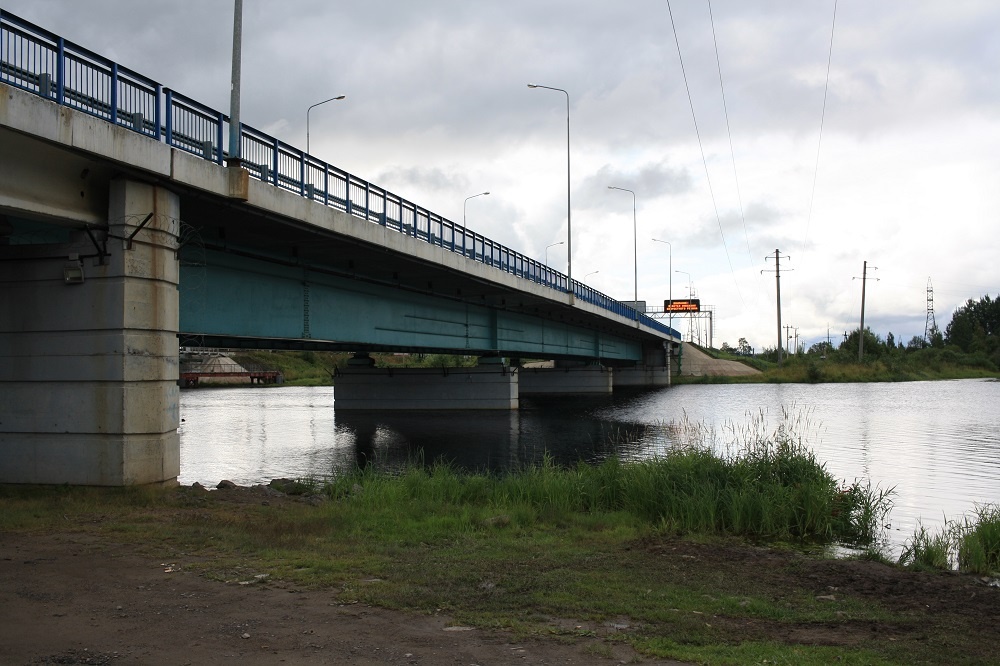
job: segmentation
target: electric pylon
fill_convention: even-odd
[[[927,310],[926,314],[924,338],[929,345],[931,341],[930,337],[933,332],[937,330],[934,313],[933,296],[933,288],[931,278],[928,276],[927,287]]]

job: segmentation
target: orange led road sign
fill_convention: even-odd
[[[664,305],[664,312],[669,313],[683,313],[700,312],[700,299],[676,299],[672,300],[665,300]]]

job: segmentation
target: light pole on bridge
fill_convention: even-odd
[[[672,244],[668,241],[653,238],[652,241],[663,243],[668,245],[668,300],[672,301],[672,275],[673,271],[672,266]],[[668,325],[672,330],[672,311],[668,316]]]
[[[333,101],[342,100],[346,98],[346,95],[340,95],[322,101],[312,105],[307,108],[307,146],[306,153],[310,155],[310,121],[309,114],[314,107]]]
[[[569,93],[564,89],[528,83],[528,87],[532,89],[543,89],[561,92],[565,94],[566,98],[567,122],[567,229],[567,274],[570,293],[572,296],[572,241],[571,218],[571,184],[570,167],[571,163],[570,158],[570,100]]]
[[[484,192],[480,193],[466,197],[463,203],[463,227],[467,227],[466,220],[466,214],[467,204],[468,200],[481,196],[485,196],[490,194],[489,190]]]
[[[545,250],[545,265],[548,266],[548,249],[554,246],[561,245],[565,244],[565,241],[558,241],[560,242],[553,243],[547,246]]]
[[[613,186],[608,186],[609,189],[623,191],[630,193],[632,195],[633,203],[633,224],[634,246],[634,299],[635,307],[638,308],[637,285],[637,234],[636,211],[636,197],[635,192],[629,189]]]
[[[678,270],[673,272],[676,272],[684,274],[688,276],[688,299],[692,298],[691,276],[689,272]],[[689,327],[689,337],[693,342],[693,336],[691,332],[692,328],[690,314],[688,315]]]

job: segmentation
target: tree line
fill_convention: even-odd
[[[839,345],[826,341],[817,342],[805,350],[800,349],[791,355],[791,359],[804,357],[809,361],[826,360],[844,363],[858,363],[859,340],[864,335],[862,363],[869,363],[879,361],[902,361],[943,363],[1000,371],[1000,295],[993,298],[987,295],[977,300],[970,299],[956,310],[943,331],[936,327],[929,331],[928,337],[916,336],[905,342],[889,332],[883,337],[867,326],[863,332],[858,328],[851,331]],[[778,358],[777,347],[766,348],[756,354],[743,337],[735,348],[723,342],[722,351],[736,355],[777,362]]]

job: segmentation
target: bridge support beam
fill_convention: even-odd
[[[520,368],[519,373],[520,395],[541,394],[610,394],[613,389],[613,370],[599,365],[568,365],[561,367],[558,363],[556,368]]]
[[[670,386],[671,382],[670,370],[668,366],[638,366],[630,368],[614,368],[613,383],[615,388],[626,387],[647,387]]]
[[[518,374],[504,365],[485,365],[477,367],[432,369],[428,368],[368,368],[350,364],[347,369],[338,373],[334,381],[334,402],[336,410],[509,410],[518,408]]]
[[[176,255],[180,213],[177,196],[160,187],[124,180],[110,182],[107,239],[102,229],[88,233],[52,226],[64,239],[54,242],[14,242],[0,247],[0,408],[0,482],[113,486],[173,482],[179,473],[178,402],[178,269]]]
[[[648,345],[643,348],[644,363],[633,367],[622,367],[614,369],[614,388],[625,387],[649,387],[670,386],[672,382],[671,377],[671,358],[665,345]]]

